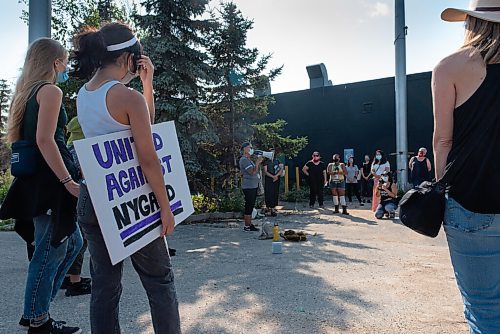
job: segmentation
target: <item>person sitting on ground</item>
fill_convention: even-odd
[[[386,213],[388,214],[391,219],[395,217],[395,212],[397,208],[396,197],[397,199],[397,186],[393,179],[392,173],[385,171],[380,177],[376,191],[376,195],[380,200],[380,204],[379,204],[375,213],[375,217],[378,219],[382,219]]]

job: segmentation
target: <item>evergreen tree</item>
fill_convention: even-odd
[[[203,180],[211,170],[218,169],[214,159],[206,149],[218,142],[218,136],[214,131],[206,114],[200,109],[199,102],[203,99],[204,91],[204,86],[210,83],[212,70],[208,63],[208,56],[202,51],[207,35],[214,27],[214,23],[200,17],[205,13],[209,0],[147,0],[140,2],[146,14],[134,16],[137,27],[141,34],[141,41],[144,47],[144,51],[152,60],[155,66],[154,86],[155,92],[157,121],[175,121],[180,144],[186,169],[193,188],[197,190],[204,184],[208,184]]]
[[[129,17],[135,11],[135,7],[131,7],[128,0],[52,0],[52,19],[51,24],[52,38],[59,41],[69,50],[71,49],[73,36],[84,26],[99,27],[102,22],[116,20],[125,22],[129,21]],[[70,119],[76,115],[76,96],[79,90],[86,81],[72,77],[68,81],[59,85],[63,92],[63,104]],[[23,11],[23,18],[27,24],[28,13]],[[21,0],[27,5],[29,0]]]
[[[8,84],[7,80],[3,79],[0,79],[0,132],[4,133],[9,109],[9,104],[12,92],[12,91],[9,84]]]
[[[221,3],[220,11],[212,14],[213,19],[218,21],[219,25],[212,35],[208,49],[211,55],[212,66],[218,70],[218,78],[209,95],[209,103],[206,107],[207,112],[212,120],[217,127],[217,131],[220,135],[220,144],[215,147],[215,151],[221,163],[225,168],[225,177],[234,177],[235,182],[238,178],[238,160],[241,142],[248,140],[252,140],[263,148],[274,147],[280,149],[288,156],[295,156],[307,143],[307,138],[294,139],[280,135],[287,122],[281,121],[256,125],[256,122],[267,116],[269,107],[274,100],[270,95],[258,93],[265,91],[270,81],[274,80],[282,71],[282,67],[267,70],[271,55],[259,55],[258,49],[247,47],[247,34],[253,27],[253,22],[245,17],[233,2]]]

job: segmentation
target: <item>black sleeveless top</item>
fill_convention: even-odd
[[[454,110],[453,144],[446,163],[456,162],[459,167],[456,175],[449,182],[451,186],[449,196],[453,198],[468,210],[477,213],[500,214],[500,197],[497,192],[500,185],[500,174],[498,170],[498,162],[500,158],[500,64],[488,64],[486,78],[474,94],[463,104]]]
[[[416,156],[413,161],[413,167],[411,171],[411,175],[412,181],[420,183],[424,181],[430,181],[431,179],[431,175],[428,169],[427,163],[427,159],[426,157],[423,161],[419,161]]]

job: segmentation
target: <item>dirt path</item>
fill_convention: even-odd
[[[281,229],[301,229],[311,234],[307,243],[285,243],[282,255],[271,255],[271,241],[257,240],[258,233],[242,232],[242,222],[229,222],[180,226],[170,240],[170,246],[178,249],[173,259],[184,334],[260,333],[306,334],[315,333],[448,333],[453,334],[468,333],[462,314],[462,304],[454,279],[443,232],[435,239],[422,237],[391,220],[375,221],[369,210],[351,210],[352,215],[347,217],[333,214],[331,210],[305,210],[303,204],[290,208],[277,218],[264,218],[258,222],[278,220]],[[0,333],[17,333],[16,327],[21,311],[26,265],[23,245],[14,233],[0,233],[0,247],[2,255],[0,292],[4,298],[1,308]],[[128,261],[124,273],[124,291],[121,305],[122,333],[152,333],[147,300],[137,277]],[[51,312],[56,318],[80,325],[86,333],[90,333],[88,322],[88,296],[66,298],[61,293],[54,303]]]

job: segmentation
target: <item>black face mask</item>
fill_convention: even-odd
[[[341,160],[339,158],[335,158],[334,161],[336,163],[337,163]]]

